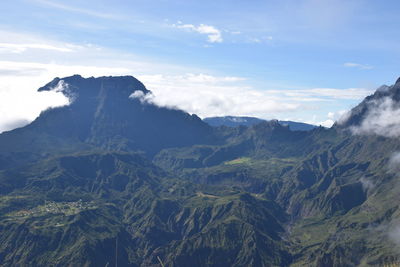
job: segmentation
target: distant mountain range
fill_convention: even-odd
[[[266,121],[266,120],[261,119],[253,117],[239,116],[225,116],[221,117],[210,117],[202,119],[211,126],[226,126],[230,127],[245,126],[250,126]],[[313,129],[317,127],[317,126],[309,124],[299,122],[287,121],[282,121],[278,120],[278,123],[284,126],[288,126],[290,130],[295,131],[308,131]]]
[[[367,98],[330,129],[308,125],[259,120],[255,118],[230,117],[201,119],[184,111],[157,106],[146,100],[149,92],[141,82],[131,76],[88,78],[76,76],[54,79],[38,91],[59,90],[71,99],[71,105],[45,110],[35,121],[24,127],[0,134],[0,266],[7,266],[290,266],[397,266],[400,261],[400,237],[399,180],[400,146],[397,116],[400,100],[400,83],[383,87]],[[247,127],[213,127],[208,124],[232,126],[243,125]]]

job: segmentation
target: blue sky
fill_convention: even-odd
[[[303,121],[318,124],[329,125],[343,113],[382,84],[392,84],[399,75],[398,64],[400,57],[399,33],[400,21],[397,13],[400,7],[399,1],[331,0],[263,1],[259,0],[245,1],[234,0],[204,1],[178,0],[128,1],[3,0],[0,5],[0,130],[8,129],[22,121],[31,121],[44,108],[65,103],[61,96],[37,94],[34,90],[55,76],[64,76],[78,73],[84,76],[115,75],[132,75],[143,81],[154,94],[154,102],[160,105],[179,107],[203,117],[221,115],[243,115]]]

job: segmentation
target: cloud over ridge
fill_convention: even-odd
[[[389,96],[387,96],[380,99],[375,99],[368,102],[369,109],[362,121],[360,125],[350,127],[351,131],[355,134],[374,134],[387,137],[400,137],[400,105]]]

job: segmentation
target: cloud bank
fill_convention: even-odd
[[[5,131],[24,126],[32,121],[44,110],[69,104],[69,100],[60,92],[55,91],[37,92],[30,90],[17,91],[12,89],[12,87],[4,88],[4,86],[0,92],[0,132]]]
[[[188,74],[175,76],[161,75],[142,75],[138,77],[153,92],[155,97],[152,101],[157,105],[171,107],[176,107],[198,115],[202,117],[230,115],[238,116],[245,115],[251,115],[265,118],[280,112],[288,112],[293,111],[299,108],[300,104],[289,101],[285,101],[279,97],[271,95],[260,90],[256,90],[239,82],[245,80],[240,77],[222,77],[203,74],[192,74]]]
[[[283,118],[280,115],[314,108],[309,103],[316,102],[329,102],[336,98],[345,99],[358,99],[369,94],[371,90],[353,88],[347,89],[316,88],[312,89],[292,90],[287,89],[277,90],[261,90],[248,86],[246,79],[242,77],[216,76],[201,74],[186,73],[182,75],[139,75],[138,77],[154,94],[154,103],[161,106],[177,107],[198,115],[202,117],[231,115],[236,116],[253,116],[266,119]],[[339,116],[345,111],[339,111],[328,115],[328,120],[320,123],[316,120],[312,122],[329,127],[333,124],[335,118]]]

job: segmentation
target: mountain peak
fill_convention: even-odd
[[[399,77],[396,82],[396,84],[400,84],[400,77]]]
[[[37,90],[40,91],[56,91],[61,92],[68,97],[75,100],[79,99],[79,101],[108,96],[112,96],[114,98],[124,98],[128,99],[130,95],[136,91],[141,91],[145,94],[150,93],[141,82],[132,76],[111,76],[93,77],[85,78],[80,75],[74,75],[62,78],[58,77]]]
[[[141,151],[150,156],[167,147],[179,147],[205,143],[214,138],[212,128],[195,115],[191,115],[181,110],[162,107],[150,102],[146,102],[135,96],[135,92],[141,92],[145,95],[150,93],[140,81],[131,76],[110,76],[85,78],[79,75],[75,75],[63,78],[56,78],[37,90],[40,91],[52,91],[61,92],[71,99],[70,105],[44,111],[35,121],[25,127],[19,129],[20,137],[16,138],[23,148],[23,141],[27,139],[26,136],[35,136],[36,139],[45,138],[44,143],[66,144],[67,147],[75,144],[82,147],[88,146],[99,147],[105,149],[122,151],[127,150]],[[0,136],[0,146],[7,143],[6,138]],[[42,149],[40,142],[36,142],[37,146],[29,150]]]

